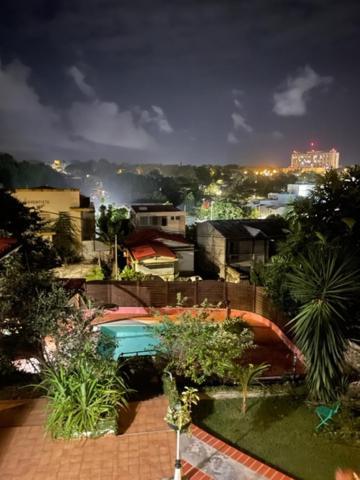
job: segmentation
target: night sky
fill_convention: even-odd
[[[236,0],[232,1],[188,0],[1,0],[0,5],[0,150],[14,154],[19,159],[36,159],[47,161],[59,158],[65,161],[104,158],[119,162],[210,163],[271,164],[288,165],[292,149],[306,149],[311,141],[323,149],[338,148],[342,164],[360,163],[360,136],[359,127],[360,103],[360,2],[356,0]]]

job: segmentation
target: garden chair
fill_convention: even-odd
[[[321,421],[320,422],[317,426],[316,428],[317,432],[319,430],[321,426],[328,424],[328,423],[338,411],[340,407],[340,402],[336,402],[332,407],[322,406],[318,406],[315,410],[317,414]]]

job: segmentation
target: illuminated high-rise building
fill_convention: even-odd
[[[293,151],[291,157],[291,168],[296,169],[322,169],[339,168],[339,152],[332,148],[329,152],[317,150],[311,149],[310,151],[304,152]]]

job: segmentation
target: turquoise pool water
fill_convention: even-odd
[[[158,339],[153,336],[152,325],[140,323],[121,322],[117,323],[100,326],[100,332],[112,338],[115,342],[115,349],[113,350],[112,357],[117,360],[120,357],[126,357],[140,355],[154,355],[156,347],[159,343]]]

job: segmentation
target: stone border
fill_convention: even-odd
[[[192,434],[200,440],[216,449],[220,452],[234,460],[244,465],[251,470],[265,477],[269,480],[294,480],[293,478],[261,462],[217,438],[195,425],[192,425]],[[200,476],[195,479],[198,480],[205,480],[208,476],[200,477]]]
[[[182,469],[184,476],[190,480],[212,480],[212,477],[207,474],[198,468],[192,465],[185,460],[182,460]]]

